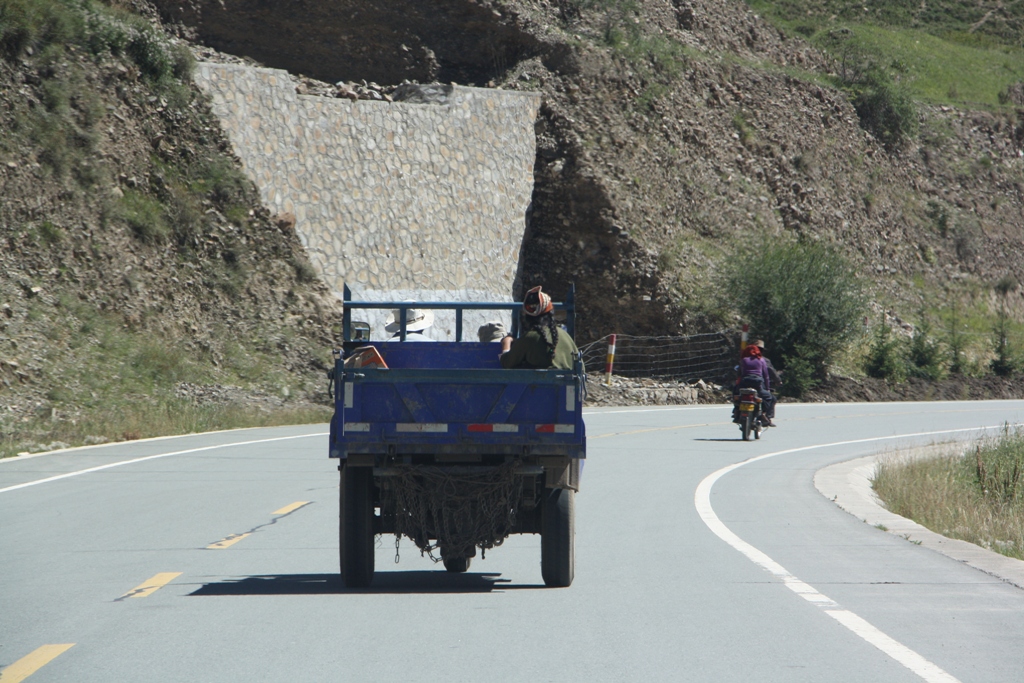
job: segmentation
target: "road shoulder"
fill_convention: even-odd
[[[890,451],[827,466],[815,473],[814,484],[820,493],[847,512],[873,526],[884,526],[888,532],[935,551],[1024,589],[1024,561],[1007,557],[968,542],[949,538],[933,532],[911,520],[888,511],[872,489],[870,482],[877,462],[882,458],[892,456]],[[901,456],[926,457],[938,453],[940,445],[899,451]]]

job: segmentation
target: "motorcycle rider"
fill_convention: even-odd
[[[762,419],[766,426],[775,427],[773,420],[775,399],[771,392],[771,380],[766,360],[762,357],[760,347],[755,344],[750,344],[743,349],[739,366],[739,379],[736,385],[736,391],[740,388],[751,388],[756,389],[762,401],[763,410]]]

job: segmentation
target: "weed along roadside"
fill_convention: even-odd
[[[941,535],[970,542],[1008,557],[1024,560],[1024,431],[1007,429],[997,436],[964,444],[946,444],[938,447],[924,457],[893,456],[880,459],[871,485],[890,512],[912,520]]]

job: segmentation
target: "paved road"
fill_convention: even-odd
[[[595,410],[588,413],[589,456],[578,499],[577,576],[571,589],[543,589],[537,536],[514,537],[462,575],[447,575],[403,542],[396,565],[393,537],[384,537],[377,550],[378,573],[372,590],[350,592],[336,579],[336,469],[326,457],[325,427],[275,428],[129,443],[0,463],[0,681],[249,681],[842,681],[1024,681],[1024,591],[929,550],[874,529],[835,507],[812,487],[813,472],[828,464],[899,445],[925,443],[943,436],[892,437],[1024,421],[1024,402],[780,406],[779,427],[757,442],[741,442],[725,407]]]

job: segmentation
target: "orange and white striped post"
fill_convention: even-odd
[[[609,343],[606,365],[606,384],[610,387],[612,383],[612,373],[614,360],[616,341],[616,334],[610,334]]]
[[[749,333],[749,324],[743,323],[742,328],[740,345],[740,349],[741,353],[748,345]]]

